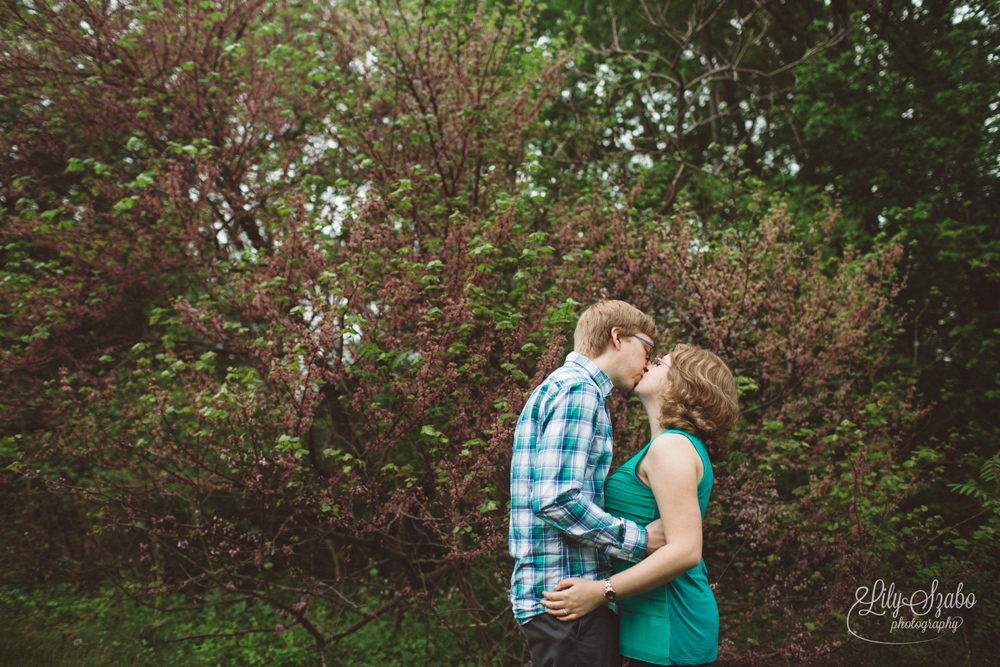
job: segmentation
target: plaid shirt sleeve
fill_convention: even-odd
[[[633,523],[610,515],[595,502],[595,495],[603,496],[604,473],[595,475],[595,454],[592,449],[598,415],[606,410],[603,397],[592,387],[585,384],[575,384],[557,393],[548,407],[548,418],[542,427],[532,461],[532,509],[536,516],[558,529],[568,537],[580,543],[597,548],[608,556],[636,562],[645,556],[647,537],[645,530]],[[587,486],[598,484],[597,490]]]

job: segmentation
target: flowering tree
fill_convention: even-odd
[[[513,423],[530,389],[563,360],[579,307],[604,296],[625,299],[654,315],[668,339],[696,342],[719,352],[741,376],[745,412],[732,458],[722,467],[706,552],[718,572],[729,658],[799,658],[829,651],[838,641],[787,619],[832,623],[847,588],[882,564],[896,546],[878,527],[906,519],[895,507],[917,480],[922,453],[903,455],[909,404],[899,384],[876,381],[883,343],[895,323],[886,301],[898,284],[899,247],[888,242],[869,255],[837,254],[827,236],[838,213],[794,214],[780,203],[750,202],[728,232],[710,234],[694,214],[665,218],[634,208],[639,191],[560,201],[532,180],[531,139],[545,130],[537,115],[559,87],[565,48],[526,40],[526,9],[464,11],[458,2],[334,8],[306,2],[108,4],[11,2],[3,10],[9,46],[0,57],[5,279],[0,283],[5,483],[18,500],[3,522],[8,576],[133,577],[144,595],[183,590],[198,600],[257,601],[275,610],[275,626],[233,632],[304,630],[320,654],[386,615],[416,614],[450,637],[447,659],[513,663],[523,651],[506,604],[506,502]],[[641,443],[633,409],[618,397],[613,407],[621,457]],[[762,596],[776,605],[776,616],[748,623]]]

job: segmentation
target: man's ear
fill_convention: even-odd
[[[611,342],[614,347],[616,351],[620,350],[622,345],[620,332],[619,328],[616,326],[611,328]]]

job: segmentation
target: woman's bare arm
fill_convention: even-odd
[[[662,585],[698,565],[701,559],[702,539],[702,521],[697,495],[697,486],[703,473],[703,463],[691,442],[681,434],[665,433],[655,439],[640,465],[657,502],[666,538],[666,545],[636,565],[611,577],[611,582],[618,596],[622,598],[632,596]],[[559,583],[555,592],[544,592],[546,599],[542,603],[548,612],[566,620],[572,620],[588,613],[605,602],[604,583],[581,579],[570,579]]]

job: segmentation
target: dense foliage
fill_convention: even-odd
[[[65,597],[59,581],[115,591],[121,600],[226,619],[207,631],[202,621],[149,636],[204,647],[207,636],[273,633],[288,640],[258,643],[272,660],[311,655],[322,664],[376,645],[371,628],[383,628],[424,664],[520,664],[524,649],[506,602],[506,503],[513,421],[531,388],[562,361],[580,307],[602,297],[624,298],[653,315],[667,340],[691,341],[719,352],[738,373],[744,412],[728,459],[719,468],[705,551],[723,615],[723,660],[734,664],[880,660],[872,645],[851,641],[843,622],[857,587],[892,573],[901,584],[962,583],[982,598],[960,633],[971,655],[979,655],[996,633],[990,624],[998,524],[996,428],[982,415],[964,430],[933,411],[938,398],[975,412],[996,397],[990,309],[970,314],[960,290],[942,291],[941,253],[967,268],[965,281],[994,285],[995,105],[970,92],[980,144],[960,204],[974,222],[964,225],[947,193],[907,203],[913,189],[877,190],[894,223],[871,226],[872,202],[852,195],[866,177],[837,156],[850,148],[827,127],[864,121],[866,58],[882,63],[886,49],[871,14],[854,19],[836,2],[831,18],[775,3],[669,3],[660,15],[638,4],[625,43],[567,30],[561,7],[478,3],[146,2],[123,4],[74,1],[5,3],[0,56],[0,258],[0,354],[5,583]],[[915,327],[935,341],[954,340],[958,363],[986,362],[969,390],[900,360]],[[613,405],[619,460],[644,442],[637,406],[618,396]],[[990,2],[959,17],[951,4],[934,10],[995,48],[995,6]],[[930,294],[957,314],[929,327],[909,302]],[[909,244],[932,229],[958,244],[957,228],[981,241],[978,255],[958,245]],[[947,48],[970,59],[978,92],[996,92],[961,34]],[[895,16],[887,7],[883,24],[914,31],[932,12]],[[951,180],[948,155],[927,177],[943,186]],[[953,450],[928,437],[950,430],[965,439]],[[946,661],[949,648],[933,645],[913,659]],[[839,206],[816,193],[828,183],[844,188]],[[945,142],[927,120],[913,129],[928,142]],[[883,170],[899,153],[889,149],[864,167]],[[916,105],[885,89],[885,104]],[[910,74],[892,69],[904,91]]]

